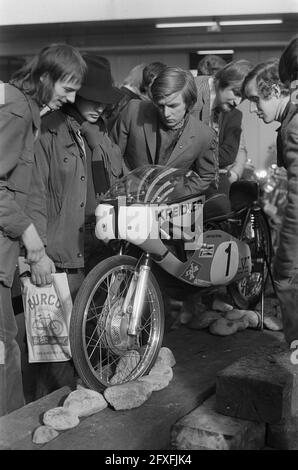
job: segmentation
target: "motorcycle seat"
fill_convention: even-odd
[[[221,194],[221,193],[212,196],[208,199],[206,201],[203,208],[203,214],[204,222],[207,221],[216,219],[220,218],[221,219],[227,217],[232,212],[231,205],[230,201],[226,194]]]

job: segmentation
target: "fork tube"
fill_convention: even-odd
[[[134,273],[130,282],[130,284],[126,295],[124,300],[122,308],[124,313],[127,313],[128,308],[131,302],[132,297],[135,291],[138,280],[137,278],[137,274],[135,273]]]
[[[137,335],[138,331],[138,328],[142,312],[142,310],[146,293],[146,289],[148,282],[149,275],[151,268],[151,262],[150,255],[146,254],[145,260],[141,265],[139,269],[139,275],[137,283],[136,290],[134,298],[133,308],[130,321],[129,323],[128,332],[129,335]]]

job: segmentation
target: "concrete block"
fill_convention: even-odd
[[[200,406],[175,423],[171,430],[171,448],[179,450],[257,450],[265,446],[265,424],[243,420],[222,415],[216,412],[215,407],[215,394]]]
[[[68,387],[64,387],[44,397],[10,413],[0,418],[0,449],[12,449],[17,448],[17,443],[27,437],[32,438],[35,429],[42,424],[42,416],[46,411],[63,403],[66,396],[70,393],[71,389]]]
[[[292,416],[282,420],[278,423],[274,424],[267,424],[267,434],[266,445],[271,447],[271,448],[283,450],[298,450],[298,415]]]
[[[216,380],[216,409],[219,413],[238,418],[267,423],[277,423],[283,419],[298,412],[298,367],[291,362],[291,353],[287,346],[282,344],[277,346],[263,347],[240,359],[218,373]]]

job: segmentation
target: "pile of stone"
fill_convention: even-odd
[[[231,335],[249,328],[258,329],[261,325],[261,313],[257,310],[249,310],[237,309],[228,303],[218,298],[214,300],[210,310],[202,303],[193,298],[183,303],[182,309],[180,315],[180,323],[192,329],[202,329],[209,328],[209,332],[215,335],[224,336]],[[277,331],[282,330],[282,324],[280,315],[275,314],[271,314],[267,311],[264,316],[264,327],[268,329]]]
[[[33,442],[37,444],[43,444],[57,437],[60,431],[62,431],[73,428],[79,424],[80,420],[79,418],[86,417],[105,409],[108,405],[103,395],[95,391],[79,386],[79,388],[68,395],[63,404],[63,406],[53,408],[45,412],[43,416],[43,421],[44,425],[38,427],[33,434]]]
[[[173,377],[173,372],[172,368],[176,363],[174,356],[170,349],[163,347],[160,350],[155,364],[148,374],[136,380],[118,385],[113,385],[107,388],[102,394],[79,385],[77,389],[69,394],[65,400],[62,406],[53,408],[45,412],[43,416],[43,425],[38,427],[33,434],[33,442],[36,444],[43,444],[50,441],[58,436],[60,431],[64,431],[76,427],[80,422],[80,418],[89,416],[99,412],[110,406],[115,410],[127,410],[141,406],[144,402],[148,400],[153,392],[161,390],[168,386]],[[125,377],[124,373],[132,363],[127,364],[128,356],[124,356],[119,362],[115,375],[117,379]],[[137,355],[132,355],[134,364],[139,359]]]
[[[172,368],[176,362],[173,354],[170,349],[164,347],[160,349],[155,365],[148,374],[134,381],[125,383],[120,385],[116,385],[107,388],[104,392],[104,397],[115,410],[122,410],[135,408],[140,406],[151,397],[152,392],[161,390],[168,386],[173,377],[173,373]]]

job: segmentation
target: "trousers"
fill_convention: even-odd
[[[274,283],[275,285],[277,295],[279,302],[282,315],[283,328],[284,336],[286,341],[290,346],[293,341],[298,340],[298,279],[290,277],[284,278],[278,277],[275,275]]]
[[[16,340],[17,332],[17,326],[11,300],[11,288],[6,286],[0,281],[0,416],[7,414],[21,407],[25,404],[23,390],[21,363],[21,356],[20,349]]]

